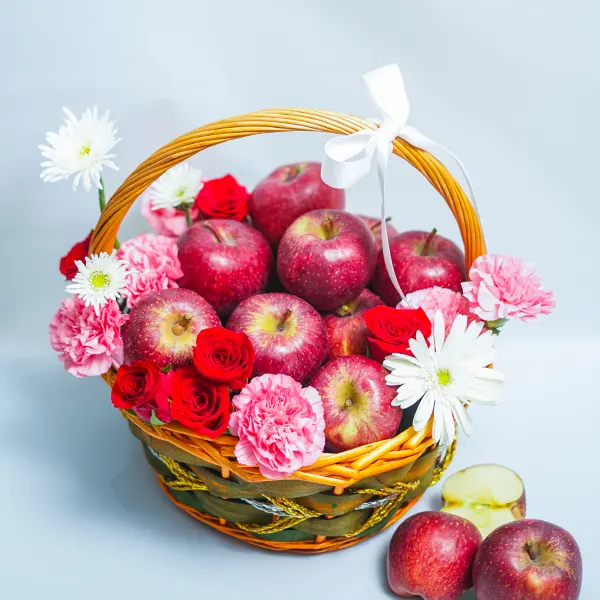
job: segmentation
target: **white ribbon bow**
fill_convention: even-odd
[[[406,124],[410,110],[410,105],[405,89],[401,72],[397,64],[391,64],[362,75],[368,94],[383,119],[377,130],[365,129],[352,134],[335,137],[326,143],[321,175],[323,181],[333,188],[345,189],[351,187],[369,172],[374,155],[376,158],[378,177],[381,194],[381,226],[382,248],[385,265],[393,285],[404,300],[405,296],[399,284],[393,267],[386,224],[385,195],[385,181],[389,156],[392,151],[392,141],[399,136],[416,147],[426,150],[441,150],[454,159],[464,176],[467,186],[467,195],[476,212],[477,208],[471,183],[465,167],[457,156],[440,144],[428,138],[412,127]]]

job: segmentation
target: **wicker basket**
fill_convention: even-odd
[[[454,445],[441,457],[431,437],[431,424],[419,433],[410,427],[396,437],[336,454],[323,454],[314,464],[281,481],[266,480],[256,468],[240,465],[235,461],[234,448],[237,438],[225,435],[213,440],[200,437],[177,425],[153,426],[124,411],[132,432],[143,444],[148,461],[156,473],[162,488],[171,500],[193,517],[229,535],[264,548],[305,553],[317,553],[348,547],[394,523],[417,501],[428,486],[437,482],[453,456]],[[126,179],[108,203],[97,224],[91,246],[93,253],[112,250],[120,223],[133,203],[146,188],[169,169],[204,149],[227,141],[262,133],[310,131],[346,134],[377,126],[359,118],[327,111],[277,109],[258,112],[220,121],[197,129],[176,139],[153,154]],[[467,268],[485,249],[481,228],[475,211],[459,185],[443,165],[428,153],[396,137],[392,150],[420,171],[443,197],[457,221],[465,247]],[[110,371],[104,377],[109,386],[113,383],[116,372]]]

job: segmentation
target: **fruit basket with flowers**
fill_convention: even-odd
[[[487,254],[472,190],[464,171],[468,195],[430,150],[456,157],[406,124],[409,108],[399,68],[391,65],[365,75],[367,88],[382,117],[380,122],[322,110],[266,110],[212,123],[173,140],[136,168],[106,204],[101,172],[111,167],[117,131],[109,115],[87,110],[79,120],[68,110],[66,123],[41,146],[45,179],[52,181],[74,177],[74,187],[98,188],[101,212],[96,228],[60,261],[69,294],[50,323],[51,342],[68,372],[78,377],[101,375],[111,388],[111,398],[140,442],[165,494],[192,517],[241,540],[269,549],[311,553],[346,548],[396,522],[442,474],[454,454],[457,429],[471,433],[469,404],[496,404],[504,378],[493,366],[496,336],[508,319],[529,320],[552,311],[553,300],[531,268],[516,258]],[[209,181],[185,161],[208,147],[251,135],[295,131],[326,132],[339,135],[326,143],[323,163],[300,163],[278,168],[249,192],[230,175]],[[445,200],[458,224],[466,252],[435,231],[398,233],[385,216],[385,175],[390,152],[401,157],[419,171]],[[381,195],[381,219],[346,212],[344,191],[369,170],[372,162],[377,166]],[[118,243],[116,235],[122,220],[137,198],[154,231]]]

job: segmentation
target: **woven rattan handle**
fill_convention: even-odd
[[[227,141],[263,133],[302,131],[328,132],[334,134],[350,134],[363,129],[377,127],[372,123],[357,117],[332,112],[302,109],[273,109],[248,114],[212,123],[177,138],[156,152],[134,170],[113,195],[100,217],[95,229],[91,245],[91,252],[112,251],[120,224],[130,207],[143,191],[170,168],[207,148]],[[474,209],[456,180],[442,164],[430,154],[411,145],[400,138],[396,138],[393,144],[393,151],[422,173],[446,201],[458,224],[465,248],[467,270],[474,260],[486,251],[480,224]]]

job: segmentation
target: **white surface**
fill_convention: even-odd
[[[172,507],[159,491],[137,445],[114,410],[101,381],[79,381],[65,375],[47,343],[47,325],[64,294],[57,260],[97,219],[96,197],[70,191],[69,183],[41,184],[37,144],[60,124],[62,104],[79,113],[90,104],[112,109],[124,140],[116,149],[121,174],[106,174],[109,191],[150,152],[178,134],[218,118],[272,106],[309,106],[372,115],[359,78],[364,71],[394,61],[401,65],[412,105],[411,124],[458,153],[472,174],[490,250],[515,254],[533,262],[557,297],[558,309],[543,327],[515,325],[502,334],[500,365],[509,377],[505,406],[491,410],[475,408],[476,437],[461,440],[453,470],[478,462],[502,462],[525,478],[530,516],[547,519],[571,530],[581,545],[587,571],[582,598],[592,600],[600,594],[593,568],[598,562],[596,423],[600,419],[596,363],[600,348],[596,315],[599,295],[596,229],[600,215],[595,178],[600,120],[597,109],[600,6],[591,0],[530,2],[511,0],[433,2],[339,0],[202,2],[184,1],[3,1],[0,18],[0,132],[0,248],[3,258],[0,286],[0,359],[2,414],[0,422],[0,572],[4,597],[16,600],[44,597],[70,599],[191,597],[233,594],[243,598],[306,598],[306,594],[350,598],[387,598],[383,559],[389,532],[343,553],[314,557],[271,555],[239,544],[196,524]],[[249,188],[274,167],[289,160],[319,159],[325,135],[293,134],[249,139],[213,149],[193,160],[210,178],[231,171]],[[436,193],[400,160],[390,164],[390,210],[399,229],[439,227],[440,233],[456,237],[457,229]],[[347,196],[351,211],[376,213],[376,178],[370,177]],[[146,226],[137,210],[125,223],[124,238]],[[431,490],[418,508],[437,507],[439,488]]]

